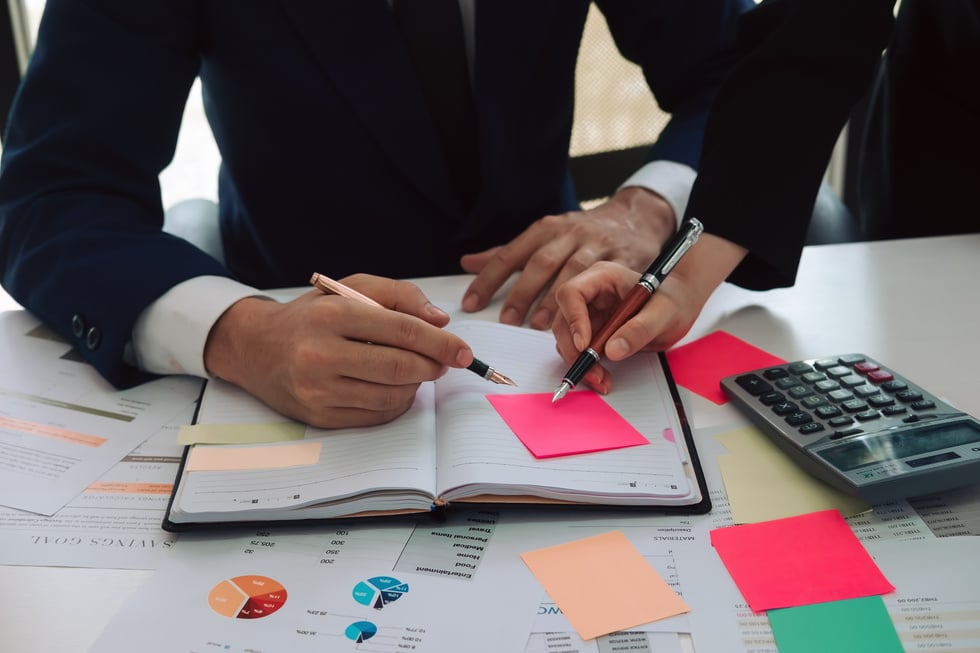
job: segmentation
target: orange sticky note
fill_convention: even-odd
[[[883,594],[894,590],[841,515],[837,510],[824,510],[803,515],[752,524],[715,529],[710,532],[711,542],[752,610],[758,612],[774,608],[782,608]]]
[[[690,608],[667,584],[620,530],[607,533],[525,553],[520,556],[582,638],[587,640],[614,632],[630,629],[638,625],[688,612]]]
[[[676,383],[719,405],[726,403],[728,399],[719,386],[722,378],[743,372],[782,364],[786,361],[752,345],[724,331],[716,331],[701,338],[666,352],[666,357]]]
[[[551,393],[491,395],[487,398],[514,433],[535,457],[544,458],[648,444],[648,440],[598,395],[591,391],[570,392],[559,402],[553,403]]]
[[[188,471],[240,470],[249,469],[267,469],[317,464],[319,460],[321,442],[306,442],[254,447],[240,447],[224,445],[196,445],[190,451],[185,466]]]

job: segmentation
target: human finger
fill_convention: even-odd
[[[482,260],[483,264],[464,293],[462,307],[464,311],[473,312],[484,308],[515,271],[522,270],[532,254],[550,240],[552,231],[559,220],[560,216],[547,216],[538,220],[507,244],[488,250],[478,258],[468,259],[468,263],[475,266],[476,262]]]
[[[420,318],[436,326],[445,326],[450,320],[449,315],[433,303],[418,286],[410,282],[379,276],[360,273],[345,278],[341,282],[387,308]]]

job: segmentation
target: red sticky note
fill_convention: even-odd
[[[514,433],[535,457],[543,458],[583,453],[647,444],[648,440],[598,395],[591,391],[584,390],[569,393],[559,402],[553,403],[551,393],[538,393],[487,395],[487,398]]]
[[[720,380],[725,377],[743,372],[782,364],[786,361],[752,345],[724,331],[715,331],[701,338],[666,352],[667,360],[676,383],[719,405],[726,403],[728,399],[720,387]]]
[[[894,590],[837,510],[825,510],[787,518],[712,530],[710,534],[712,543],[749,606],[755,612],[776,608],[791,607],[884,594]]]

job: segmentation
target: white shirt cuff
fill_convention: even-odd
[[[136,365],[146,371],[158,374],[188,374],[206,378],[210,377],[204,363],[204,349],[209,332],[220,316],[233,304],[243,298],[265,295],[256,289],[224,277],[202,276],[187,280],[173,287],[144,310],[135,322],[131,343]]]
[[[674,211],[678,227],[683,219],[689,198],[690,192],[696,176],[696,171],[688,165],[668,160],[657,160],[646,164],[627,179],[620,187],[637,186],[645,188],[662,196],[670,205]]]

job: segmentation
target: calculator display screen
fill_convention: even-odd
[[[819,451],[820,456],[839,469],[846,472],[862,466],[923,454],[966,444],[980,442],[980,429],[971,420],[944,425],[924,426],[901,430],[894,433],[877,435]]]

